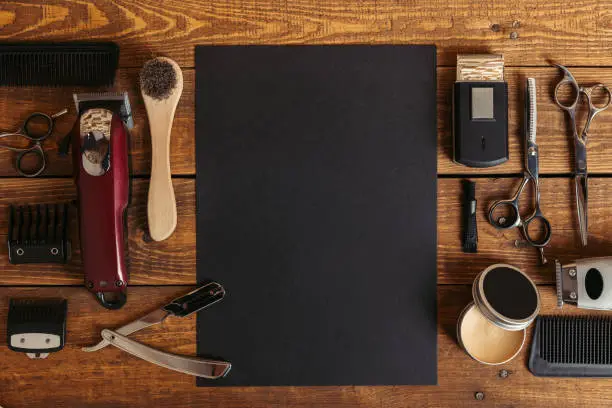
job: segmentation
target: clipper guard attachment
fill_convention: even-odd
[[[71,252],[71,244],[68,238],[69,203],[41,204],[9,207],[9,227],[7,237],[9,256],[9,263],[14,264],[45,263],[65,263],[70,260]]]

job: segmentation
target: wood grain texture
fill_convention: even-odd
[[[47,168],[42,176],[72,176],[72,161],[70,156],[64,157],[58,155],[57,146],[60,141],[72,128],[76,117],[73,93],[84,92],[92,92],[92,89],[64,87],[60,88],[6,88],[0,91],[0,110],[3,114],[0,118],[0,130],[17,129],[29,114],[35,111],[54,113],[68,107],[69,113],[57,121],[54,135],[43,143],[47,156]],[[195,174],[194,148],[195,144],[194,119],[194,70],[184,71],[185,85],[174,120],[170,145],[170,157],[173,174]],[[151,137],[145,109],[138,83],[139,69],[119,70],[115,84],[115,90],[128,91],[135,124],[130,136],[130,156],[133,175],[149,175],[151,170]],[[0,176],[16,177],[17,173],[14,168],[15,154],[5,149],[0,149]]]
[[[608,227],[612,221],[612,214],[609,210],[609,198],[612,194],[612,178],[594,178],[589,179],[589,246],[582,250],[576,228],[572,180],[568,178],[546,178],[541,180],[542,195],[541,200],[542,211],[549,220],[553,230],[552,240],[545,252],[551,262],[545,267],[538,266],[539,256],[532,247],[516,248],[515,241],[521,237],[518,229],[500,231],[491,226],[485,217],[492,201],[512,196],[520,182],[519,178],[475,178],[478,204],[477,218],[479,237],[479,252],[475,254],[464,254],[461,249],[461,179],[438,179],[438,284],[469,284],[481,270],[493,263],[501,262],[510,263],[524,269],[538,283],[554,283],[553,259],[558,258],[564,262],[582,257],[611,255],[612,233]],[[148,185],[146,180],[134,179],[132,202],[128,212],[130,284],[150,285],[171,284],[195,284],[195,180],[174,178],[173,182],[176,192],[178,215],[178,225],[174,234],[166,241],[154,242],[147,239],[147,223],[146,208]],[[8,265],[7,247],[0,246],[0,278],[1,284],[34,285],[83,284],[78,239],[77,222],[73,219],[71,236],[75,244],[73,259],[68,265]],[[56,201],[72,200],[75,196],[75,189],[71,181],[66,179],[30,180],[10,179],[3,181],[2,189],[5,194],[0,199],[0,243],[6,239],[8,203],[22,204],[46,202],[51,194]],[[522,200],[523,210],[526,214],[531,206],[530,196],[526,194]]]
[[[195,284],[195,181],[191,179],[174,179],[173,183],[176,192],[178,208],[178,228],[170,238],[161,242],[151,241],[148,235],[146,206],[147,202],[148,182],[144,180],[132,180],[132,194],[131,203],[128,209],[128,244],[129,248],[128,265],[131,284]],[[0,283],[4,285],[12,284],[17,285],[67,285],[83,285],[83,277],[78,236],[78,222],[76,216],[76,209],[73,209],[70,237],[73,243],[73,257],[70,263],[66,265],[48,264],[8,265],[8,247],[0,244]],[[6,234],[8,226],[8,207],[9,203],[20,204],[29,204],[70,201],[76,198],[76,189],[71,179],[7,179],[1,181],[0,210],[0,242],[6,242]]]
[[[509,197],[520,181],[517,177],[494,179],[493,174],[520,174],[523,170],[521,119],[524,77],[535,76],[538,86],[538,133],[541,173],[566,176],[572,171],[572,147],[564,114],[552,101],[553,86],[561,76],[547,64],[549,59],[569,66],[580,83],[612,83],[612,0],[484,2],[480,0],[433,0],[428,2],[385,0],[344,1],[274,0],[209,1],[199,0],[46,0],[7,0],[0,2],[0,41],[45,40],[115,40],[122,48],[116,88],[129,91],[136,124],[130,140],[133,174],[147,177],[151,166],[150,134],[136,75],[145,61],[160,54],[177,60],[184,70],[185,88],[175,116],[170,153],[172,174],[190,178],[173,178],[178,208],[178,230],[165,242],[148,241],[146,207],[148,180],[134,179],[132,204],[128,215],[131,285],[128,303],[121,311],[105,311],[83,287],[76,221],[71,224],[75,253],[70,265],[9,266],[6,246],[0,245],[0,350],[0,405],[6,408],[46,406],[67,407],[265,407],[504,407],[611,406],[606,379],[545,379],[533,377],[526,369],[527,347],[517,359],[502,367],[482,366],[468,357],[455,343],[455,324],[460,311],[471,299],[469,285],[478,272],[494,262],[507,262],[520,267],[539,283],[553,283],[553,266],[539,267],[537,253],[531,248],[514,248],[519,231],[499,232],[484,219],[491,200]],[[195,279],[195,168],[194,45],[204,44],[435,44],[438,48],[438,173],[444,175],[478,175],[477,180],[479,254],[462,254],[460,246],[460,179],[440,178],[438,185],[438,215],[439,387],[296,387],[197,389],[192,378],[157,367],[110,348],[87,356],[78,348],[96,341],[101,328],[120,326],[189,290],[192,286],[140,286],[136,285],[194,285]],[[452,163],[450,104],[456,54],[470,52],[503,53],[509,85],[509,127],[510,161],[499,167],[477,170]],[[552,223],[553,237],[546,257],[566,261],[579,257],[609,255],[611,242],[609,200],[612,193],[612,178],[590,178],[589,248],[579,249],[570,177],[543,178],[542,183],[542,210]],[[68,346],[48,359],[34,362],[5,348],[5,318],[9,297],[63,297],[69,298]],[[52,113],[73,105],[72,92],[92,89],[0,88],[0,129],[13,129],[32,111]],[[74,200],[75,190],[70,178],[28,180],[5,178],[0,181],[0,242],[6,241],[7,204]],[[169,319],[132,337],[171,352],[191,354],[195,351],[195,319]],[[612,109],[595,120],[588,145],[589,173],[612,175],[609,135],[612,130]],[[46,176],[71,176],[71,159],[57,157],[56,141],[45,142],[49,163]],[[13,154],[0,149],[0,177],[14,177]],[[545,313],[556,313],[553,286],[540,286]],[[74,111],[58,122],[57,137],[67,134],[75,118]],[[511,372],[506,380],[497,376],[501,367]],[[561,313],[584,313],[566,305]],[[473,399],[477,390],[485,393],[483,402]]]
[[[530,68],[510,68],[505,71],[508,88],[509,124],[508,128],[510,159],[504,164],[486,169],[471,168],[452,162],[452,87],[455,80],[455,69],[438,69],[438,174],[489,174],[520,173],[524,171],[524,93],[526,77],[536,78],[537,96],[537,142],[539,147],[540,167],[540,174],[566,174],[574,171],[574,158],[573,138],[569,123],[568,115],[558,107],[554,101],[554,88],[563,77],[557,68]],[[612,109],[603,112],[592,121],[587,147],[588,174],[612,173],[612,163],[609,159],[609,153],[612,148]],[[581,85],[606,84],[612,87],[612,69],[571,68],[571,71]],[[585,118],[579,116],[579,129],[583,126]],[[563,58],[557,61],[562,64]]]
[[[0,288],[0,315],[5,315],[9,297],[64,297],[69,299],[67,344],[65,349],[43,360],[31,361],[24,355],[10,351],[5,346],[5,320],[0,320],[0,405],[7,408],[48,406],[63,407],[128,407],[139,406],[237,408],[248,407],[383,407],[387,408],[422,407],[508,407],[544,407],[570,404],[579,406],[586,401],[593,406],[606,406],[609,396],[606,379],[555,379],[535,378],[527,369],[528,346],[510,363],[500,366],[484,366],[469,358],[458,346],[455,339],[455,324],[460,312],[471,299],[470,286],[440,286],[438,292],[439,314],[438,345],[439,385],[427,387],[398,386],[356,387],[259,387],[237,388],[196,388],[192,377],[154,366],[111,347],[91,354],[82,353],[80,347],[97,342],[101,328],[120,326],[156,308],[171,299],[188,291],[190,287],[132,287],[131,299],[122,310],[114,312],[105,311],[83,288]],[[161,325],[146,329],[129,337],[169,352],[189,355],[195,353],[195,317],[169,318]],[[543,303],[542,313],[580,314],[585,312],[569,306],[557,310],[553,286],[539,287]],[[476,402],[474,392],[485,392],[485,401]],[[511,374],[504,380],[497,375],[502,368]]]
[[[154,54],[163,54],[178,61],[182,67],[193,67],[195,44],[333,44],[352,43],[437,44],[439,65],[454,66],[457,52],[490,52],[503,54],[508,65],[543,65],[546,58],[563,59],[569,65],[610,65],[612,18],[610,0],[587,0],[571,2],[560,0],[547,1],[517,0],[510,2],[484,2],[477,0],[435,0],[426,2],[385,0],[345,1],[271,0],[222,1],[166,0],[162,4],[156,0],[129,1],[125,0],[48,0],[43,3],[36,0],[7,0],[0,7],[0,40],[35,40],[110,39],[118,42],[122,49],[121,66],[137,67]]]
[[[452,86],[455,76],[455,70],[451,68],[438,68],[438,174],[522,174],[524,160],[522,122],[524,82],[528,76],[536,78],[538,91],[538,140],[540,151],[540,174],[567,174],[573,171],[573,146],[566,115],[553,101],[553,88],[561,78],[556,68],[506,68],[506,77],[509,83],[509,144],[510,160],[502,165],[487,169],[469,168],[452,162],[452,127],[451,122]],[[75,119],[74,106],[72,98],[73,89],[67,88],[8,88],[6,92],[0,92],[0,110],[4,113],[0,118],[0,129],[14,129],[33,111],[53,113],[67,107],[71,109],[70,114],[58,120],[55,140],[47,140],[44,145],[47,153],[48,165],[45,176],[68,176],[72,174],[72,165],[69,157],[60,157],[57,153],[57,143],[70,129]],[[195,135],[195,73],[193,69],[184,70],[184,89],[175,116],[170,144],[170,158],[172,173],[176,175],[195,175],[195,149],[196,137],[205,137],[205,135]],[[138,86],[138,69],[120,69],[115,88],[129,91],[136,127],[131,131],[130,146],[133,175],[148,175],[151,171],[151,138],[145,108]],[[612,173],[612,161],[608,159],[608,152],[612,147],[612,108],[600,114],[593,122],[588,143],[588,165],[590,174]],[[612,68],[576,68],[571,70],[581,84],[590,84],[601,82],[612,86]],[[16,173],[14,166],[15,155],[9,151],[0,149],[0,176],[15,177]]]

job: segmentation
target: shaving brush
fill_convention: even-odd
[[[147,210],[149,231],[151,238],[156,241],[161,241],[167,238],[174,232],[177,222],[177,213],[175,196],[171,178],[170,157],[170,142],[172,126],[175,113],[183,88],[183,77],[181,69],[175,61],[164,57],[158,57],[145,63],[140,73],[140,83],[142,96],[146,108],[150,129],[152,148],[152,163],[150,183],[148,195],[148,206]]]

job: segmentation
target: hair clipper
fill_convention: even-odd
[[[612,310],[612,257],[601,257],[599,258],[591,258],[579,259],[563,265],[557,259],[556,264],[556,279],[557,301],[559,308],[565,303],[573,303],[579,308],[605,310]]]
[[[74,98],[78,117],[71,136],[75,180],[78,192],[79,227],[82,257],[85,274],[85,285],[97,298],[102,305],[109,309],[120,309],[127,300],[128,273],[126,267],[126,211],[129,199],[130,180],[129,171],[128,141],[129,135],[128,130],[134,126],[128,96],[126,92],[118,94],[105,93],[99,94],[75,94]]]

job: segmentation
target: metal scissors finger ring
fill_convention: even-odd
[[[537,247],[542,247],[546,246],[549,242],[551,238],[551,234],[552,230],[549,222],[542,214],[539,208],[539,204],[536,204],[536,209],[532,215],[528,218],[522,221],[522,226],[521,224],[523,236],[528,243],[532,246]],[[538,237],[534,238],[530,235],[531,233],[529,227],[535,221],[539,224],[542,231]]]
[[[35,177],[42,173],[46,167],[46,159],[42,143],[45,140],[53,133],[55,125],[55,120],[59,117],[67,113],[68,109],[65,109],[53,115],[49,115],[39,112],[34,112],[27,117],[19,129],[13,132],[0,133],[0,139],[17,136],[28,140],[29,144],[26,148],[12,146],[7,144],[0,144],[0,148],[7,149],[17,153],[15,165],[17,172],[24,177]],[[31,169],[26,168],[24,164],[24,158],[34,156],[38,163]]]
[[[530,180],[529,176],[525,176],[521,184],[512,198],[505,200],[499,200],[493,203],[490,208],[488,214],[489,221],[496,229],[504,230],[514,228],[522,225],[522,220],[519,211],[519,203],[521,195],[525,187]]]

